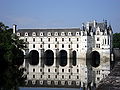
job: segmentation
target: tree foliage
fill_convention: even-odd
[[[25,69],[19,66],[23,65],[22,64],[24,60],[24,55],[22,51],[22,50],[25,46],[24,47],[24,42],[17,37],[17,36],[12,33],[12,29],[11,29],[7,26],[6,26],[2,23],[0,21],[0,74],[1,72],[0,77],[0,90],[17,90],[19,86],[23,85],[25,84],[25,80],[26,78],[24,73]]]
[[[114,34],[113,35],[113,48],[120,48],[120,33],[116,33]]]

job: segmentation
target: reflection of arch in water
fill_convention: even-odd
[[[31,50],[29,54],[29,63],[32,65],[37,65],[39,62],[39,52],[36,50]]]
[[[91,66],[96,67],[98,67],[100,64],[100,56],[99,52],[95,51],[93,51],[93,53],[92,51],[90,55],[91,57],[91,61],[90,62]]]
[[[52,66],[54,62],[54,54],[52,50],[47,50],[44,52],[45,58],[44,56],[45,61],[45,65],[50,66]]]
[[[76,66],[76,59],[77,55],[76,51],[73,51],[72,54],[72,65],[75,66]]]
[[[59,53],[59,62],[60,66],[66,66],[67,64],[67,51],[63,50],[62,49]]]

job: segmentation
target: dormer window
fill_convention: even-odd
[[[61,32],[61,36],[65,36],[65,32]]]
[[[47,35],[50,36],[51,36],[51,32],[48,32]]]
[[[36,36],[36,33],[34,32],[33,31],[32,36]]]
[[[58,36],[58,32],[55,32],[54,35],[57,36]]]
[[[43,36],[43,32],[40,32],[40,36]]]
[[[28,36],[28,34],[29,33],[25,32],[25,36]]]
[[[99,35],[99,31],[97,31],[97,35]]]
[[[68,32],[68,36],[71,36],[71,32]]]
[[[79,32],[76,32],[76,36],[79,36]]]
[[[17,36],[20,36],[20,33],[18,31]]]

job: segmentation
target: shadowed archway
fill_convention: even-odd
[[[50,66],[52,66],[54,63],[54,54],[52,50],[46,50],[44,54],[45,58],[44,56],[45,60],[45,65]]]
[[[93,53],[92,51],[90,55],[91,57],[90,63],[92,65],[90,66],[97,67],[100,65],[100,56],[99,52],[95,51],[93,51]]]
[[[38,65],[39,61],[39,52],[36,50],[31,50],[29,54],[29,63],[32,65]]]
[[[67,64],[67,51],[63,50],[62,49],[59,53],[59,62],[60,66],[66,66]]]
[[[77,56],[76,51],[73,51],[72,54],[72,65],[75,66],[76,66],[76,58]]]

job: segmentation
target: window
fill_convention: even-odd
[[[35,75],[33,75],[33,78],[35,78]]]
[[[105,40],[105,45],[106,43],[106,38]]]
[[[79,71],[79,69],[77,69],[77,74]]]
[[[35,44],[33,44],[33,48],[35,48]]]
[[[79,32],[76,32],[76,36],[80,35],[79,34]]]
[[[29,33],[25,32],[25,36],[28,36],[28,34]]]
[[[36,33],[34,32],[33,31],[32,36],[36,36]]]
[[[62,69],[62,72],[64,72],[64,69]]]
[[[57,75],[55,75],[55,78],[57,78]]]
[[[100,44],[96,44],[96,48],[100,48]]]
[[[77,48],[79,48],[79,45],[77,43]]]
[[[62,44],[62,48],[64,48],[64,44]]]
[[[62,31],[61,36],[65,36],[65,33],[63,32]]]
[[[20,36],[20,33],[17,33],[17,36]]]
[[[67,70],[70,72],[70,69]]]
[[[77,79],[79,79],[79,76],[77,76]]]
[[[35,38],[33,38],[33,42],[35,42]]]
[[[55,48],[57,48],[57,45],[55,43]]]
[[[48,41],[50,41],[50,38],[48,38]]]
[[[71,36],[71,32],[68,32],[68,36]]]
[[[25,38],[25,42],[27,42],[27,38]]]
[[[50,78],[50,75],[48,75],[48,78]]]
[[[40,69],[40,72],[42,72],[42,69]]]
[[[41,37],[41,41],[42,43],[42,39]]]
[[[79,38],[77,38],[77,41],[79,41]]]
[[[62,75],[62,79],[64,79],[64,75]]]
[[[35,72],[35,69],[33,69],[33,72]]]
[[[43,32],[40,32],[40,36],[43,36]]]
[[[51,36],[51,32],[47,32],[49,33],[46,35]]]
[[[100,81],[100,79],[101,78],[97,77],[97,81]]]
[[[48,44],[48,48],[50,48],[50,44]]]
[[[42,74],[41,77],[42,79]]]
[[[64,38],[62,38],[62,41],[64,41]]]
[[[71,38],[69,38],[69,41],[71,41]]]
[[[99,41],[99,38],[97,38],[97,41]]]
[[[99,31],[97,31],[97,35],[99,35]]]
[[[50,69],[48,69],[48,72],[50,72]]]
[[[42,48],[42,45],[40,45],[40,48]]]
[[[55,36],[58,36],[58,32],[55,32]]]
[[[70,48],[70,45],[67,46]]]
[[[55,41],[57,41],[57,38],[55,38]]]
[[[55,69],[55,72],[57,72],[57,69]]]
[[[71,79],[71,76],[69,74],[69,79]]]

